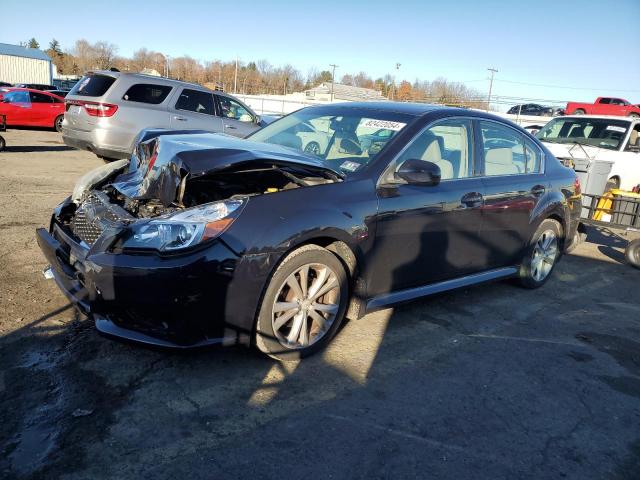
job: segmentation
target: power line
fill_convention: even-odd
[[[606,90],[620,92],[624,92],[635,93],[640,92],[640,90],[617,89],[605,88],[607,89],[600,88],[578,87],[567,86],[553,85],[543,84],[539,84],[524,82],[513,81],[501,79],[496,79],[497,82],[507,83],[520,85],[531,86],[543,87],[548,88],[554,88],[576,90]]]

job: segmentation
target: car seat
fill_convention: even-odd
[[[498,148],[490,149],[485,152],[485,171],[486,175],[508,175],[521,173],[521,171],[513,160],[513,152],[511,148],[505,148]]]

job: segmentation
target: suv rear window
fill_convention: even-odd
[[[172,89],[172,87],[168,86],[152,84],[136,84],[129,88],[123,97],[124,100],[150,104],[159,104],[164,101]]]
[[[69,95],[77,95],[95,97],[103,96],[115,81],[117,79],[108,75],[95,75],[88,75],[83,77],[73,88],[69,93]]]

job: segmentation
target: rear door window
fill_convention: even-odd
[[[493,122],[480,121],[480,126],[484,149],[485,175],[490,176],[516,175],[526,173],[527,165],[524,143],[525,137],[516,131],[506,126]],[[534,169],[535,163],[533,159],[530,168]]]
[[[175,107],[176,110],[182,110],[209,115],[215,115],[213,94],[206,92],[189,89],[184,89],[177,100]]]
[[[73,88],[68,95],[77,95],[93,97],[99,97],[104,95],[115,82],[116,78],[105,75],[94,74],[92,75],[88,75],[82,78]]]
[[[53,103],[53,97],[52,97],[48,95],[35,92],[29,92],[30,99],[32,103]]]
[[[172,90],[171,86],[152,84],[137,84],[130,87],[124,95],[123,100],[134,102],[144,103],[157,105],[164,101]]]

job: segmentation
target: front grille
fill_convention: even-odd
[[[76,236],[89,245],[93,245],[103,232],[107,226],[122,219],[113,212],[107,198],[104,194],[96,193],[90,193],[78,208],[71,222],[71,229],[75,236]]]

